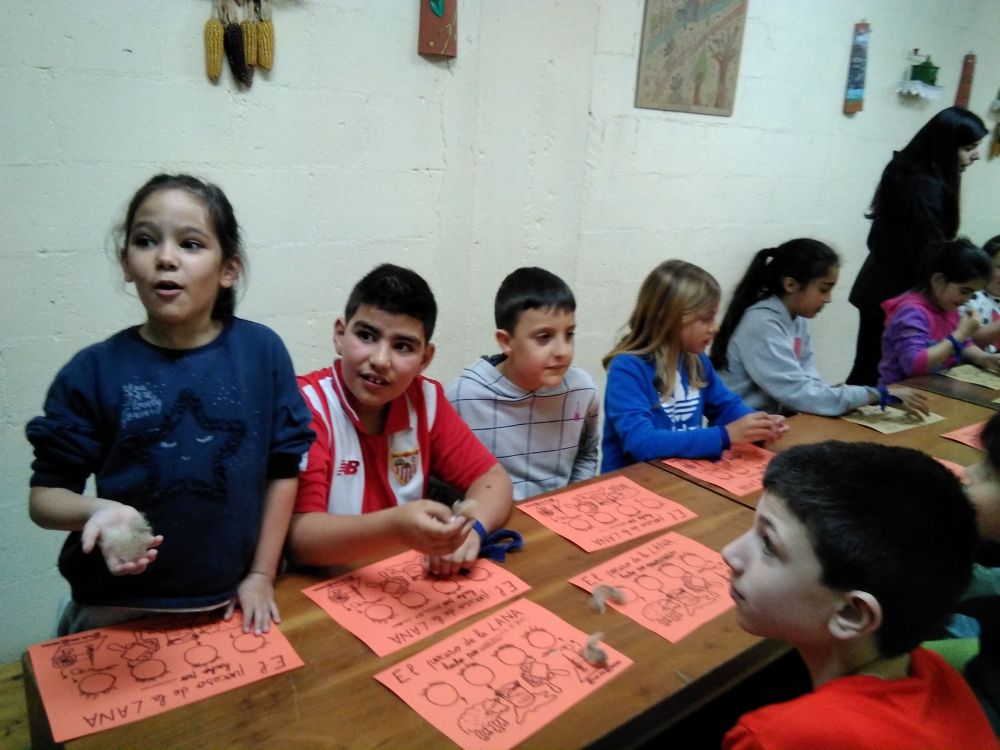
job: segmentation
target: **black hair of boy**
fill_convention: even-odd
[[[558,276],[544,269],[537,267],[522,267],[509,274],[502,282],[496,294],[494,311],[496,327],[513,334],[520,316],[524,311],[534,309],[575,312],[576,306],[574,295],[567,284]]]
[[[873,595],[881,605],[883,618],[875,640],[882,656],[891,657],[907,653],[929,637],[944,622],[970,581],[978,531],[974,511],[956,475],[932,458],[914,449],[868,443],[825,442],[793,447],[772,459],[763,478],[764,487],[783,501],[788,509],[806,528],[823,572],[820,582],[836,591],[861,590]]]
[[[1000,235],[996,235],[985,242],[982,249],[992,258],[994,258],[1000,250]]]
[[[345,320],[349,321],[363,304],[393,315],[405,315],[417,319],[423,324],[426,342],[430,341],[436,324],[437,306],[433,293],[424,279],[412,270],[391,264],[381,264],[368,273],[355,285],[350,294],[345,309]]]

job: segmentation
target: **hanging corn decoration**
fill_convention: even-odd
[[[226,18],[223,41],[225,53],[231,70],[234,76],[239,82],[248,87],[252,84],[252,69],[247,68],[243,43],[243,33],[240,25],[235,19],[233,0],[229,0],[229,5],[226,12]]]
[[[252,75],[252,68],[257,64],[258,50],[258,30],[259,24],[256,18],[256,13],[251,0],[246,0],[244,20],[240,23],[243,40],[245,62]]]
[[[275,47],[275,38],[273,22],[271,17],[270,0],[254,0],[255,10],[259,23],[257,29],[257,65],[264,70],[271,70],[273,66]]]
[[[221,74],[223,51],[224,26],[219,18],[219,9],[217,0],[213,0],[213,14],[206,22],[204,30],[205,58],[207,77],[213,82],[217,82]]]

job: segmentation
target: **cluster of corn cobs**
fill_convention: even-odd
[[[251,86],[255,67],[271,70],[274,60],[274,28],[268,0],[213,0],[213,16],[206,22],[204,33],[207,77],[215,83],[221,75],[223,54],[225,55],[234,76],[245,87]],[[240,4],[244,7],[243,20],[238,22]]]

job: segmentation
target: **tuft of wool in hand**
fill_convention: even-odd
[[[132,562],[137,560],[145,554],[152,536],[152,529],[147,520],[141,514],[133,517],[127,527],[114,527],[102,531],[103,547],[105,551],[125,562]]]
[[[591,608],[597,611],[601,614],[605,614],[607,601],[610,600],[618,604],[624,604],[625,600],[624,593],[618,588],[600,583],[592,592],[590,603]]]

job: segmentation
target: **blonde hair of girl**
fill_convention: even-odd
[[[656,369],[656,389],[662,396],[673,391],[682,358],[687,369],[689,384],[700,388],[706,385],[704,370],[698,356],[681,350],[681,333],[685,324],[717,311],[721,296],[719,284],[710,274],[696,265],[681,260],[673,259],[664,262],[651,271],[642,284],[633,310],[626,325],[626,332],[601,362],[606,370],[612,359],[619,354],[652,355]]]

